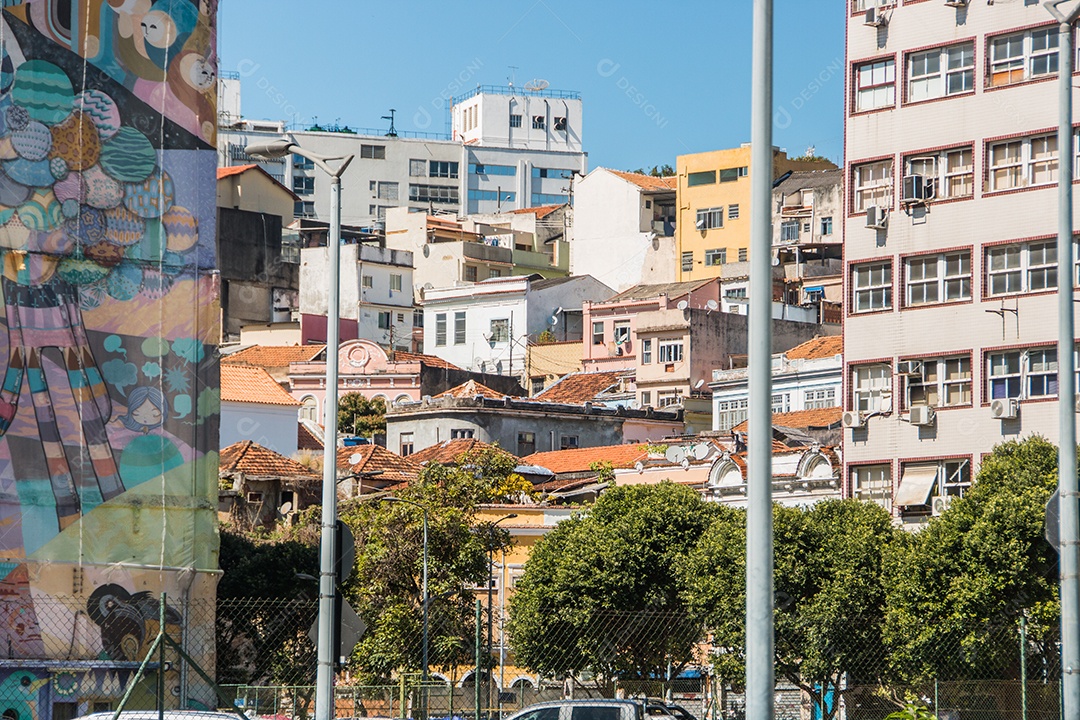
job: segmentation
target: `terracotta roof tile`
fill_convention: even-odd
[[[568,473],[589,472],[591,463],[607,461],[611,462],[614,469],[632,468],[637,461],[647,461],[648,455],[645,444],[627,444],[534,453],[521,459],[522,464],[534,465],[546,468],[557,474]]]
[[[434,398],[442,398],[446,397],[457,398],[470,398],[480,395],[487,398],[500,400],[507,396],[471,379],[467,382],[438,394]]]
[[[772,417],[772,425],[774,426],[798,429],[815,428],[829,428],[840,423],[842,414],[842,407],[825,408],[806,410],[775,414]],[[746,432],[748,428],[748,421],[744,421],[732,429],[738,432]]]
[[[322,451],[324,448],[324,444],[320,437],[317,436],[302,422],[298,424],[298,450]]]
[[[621,372],[612,371],[608,372],[583,372],[568,374],[533,399],[538,401],[579,404],[592,400],[603,391],[618,383]]]
[[[408,482],[417,479],[421,466],[411,459],[400,456],[378,445],[369,444],[339,448],[337,457],[338,467],[353,473],[382,471],[377,477],[370,478],[381,485],[386,484]],[[360,461],[354,464],[349,461],[353,455],[360,455]]]
[[[225,401],[290,406],[300,406],[299,402],[288,393],[261,367],[224,363],[220,365],[221,377],[221,400]]]
[[[632,287],[604,301],[606,303],[612,303],[633,300],[639,300],[655,298],[664,295],[671,299],[682,297],[710,283],[719,281],[715,278],[701,280],[656,284],[643,284]]]
[[[302,464],[264,447],[249,439],[233,444],[220,451],[219,471],[222,475],[240,473],[249,476],[264,477],[291,478],[305,480],[318,481],[320,476]]]
[[[240,166],[220,167],[217,168],[217,179],[221,179],[232,176],[239,175],[251,169],[258,167],[256,164],[249,164]]]
[[[839,335],[833,336],[820,336],[796,346],[785,352],[786,358],[790,360],[801,359],[819,359],[830,358],[843,353],[843,337]]]
[[[675,190],[676,186],[677,178],[673,176],[665,177],[658,177],[636,173],[613,170],[608,170],[613,174],[643,189],[652,191]]]
[[[430,367],[457,370],[462,370],[459,367],[437,356],[419,353],[415,353],[398,350],[394,352],[394,359],[398,362],[416,362],[424,364]]]
[[[535,214],[537,219],[541,219],[564,206],[560,204],[554,204],[552,205],[548,205],[524,208],[508,211],[507,214]]]
[[[498,450],[512,456],[508,451],[472,438],[444,441],[409,455],[408,459],[419,464],[435,463],[447,465],[455,464],[462,455],[476,451],[482,451],[488,449]]]
[[[293,362],[310,362],[316,359],[325,349],[325,345],[267,346],[256,345],[222,357],[222,363],[226,363],[257,366],[267,368],[277,368],[286,367]]]

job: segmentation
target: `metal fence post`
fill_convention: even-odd
[[[481,656],[482,634],[482,605],[479,597],[476,601],[475,663],[474,680],[474,719],[479,720],[480,716],[481,689],[480,684]]]
[[[1028,714],[1027,691],[1026,645],[1026,617],[1021,614],[1019,622],[1020,662],[1021,694],[1021,720],[1027,720]]]

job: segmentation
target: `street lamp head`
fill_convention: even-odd
[[[285,139],[281,139],[266,143],[258,143],[249,145],[245,147],[245,153],[250,156],[259,159],[264,159],[268,160],[281,158],[290,153],[295,145],[292,141]]]

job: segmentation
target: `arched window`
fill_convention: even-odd
[[[310,395],[303,398],[301,402],[300,414],[299,416],[301,420],[309,420],[314,422],[318,422],[318,402],[315,397]]]

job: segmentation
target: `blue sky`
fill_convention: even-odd
[[[472,0],[462,3],[423,1],[381,3],[353,0],[224,0],[219,15],[220,69],[243,74],[242,110],[246,117],[384,128],[389,108],[397,109],[397,130],[445,131],[442,95],[453,95],[481,84],[506,84],[513,73],[517,85],[542,77],[555,89],[581,91],[584,105],[584,142],[590,165],[627,169],[674,163],[677,155],[735,146],[750,139],[751,0],[727,0],[654,2],[575,0]],[[843,158],[844,3],[837,0],[776,0],[774,143],[796,157],[812,144],[819,154],[838,162]]]

